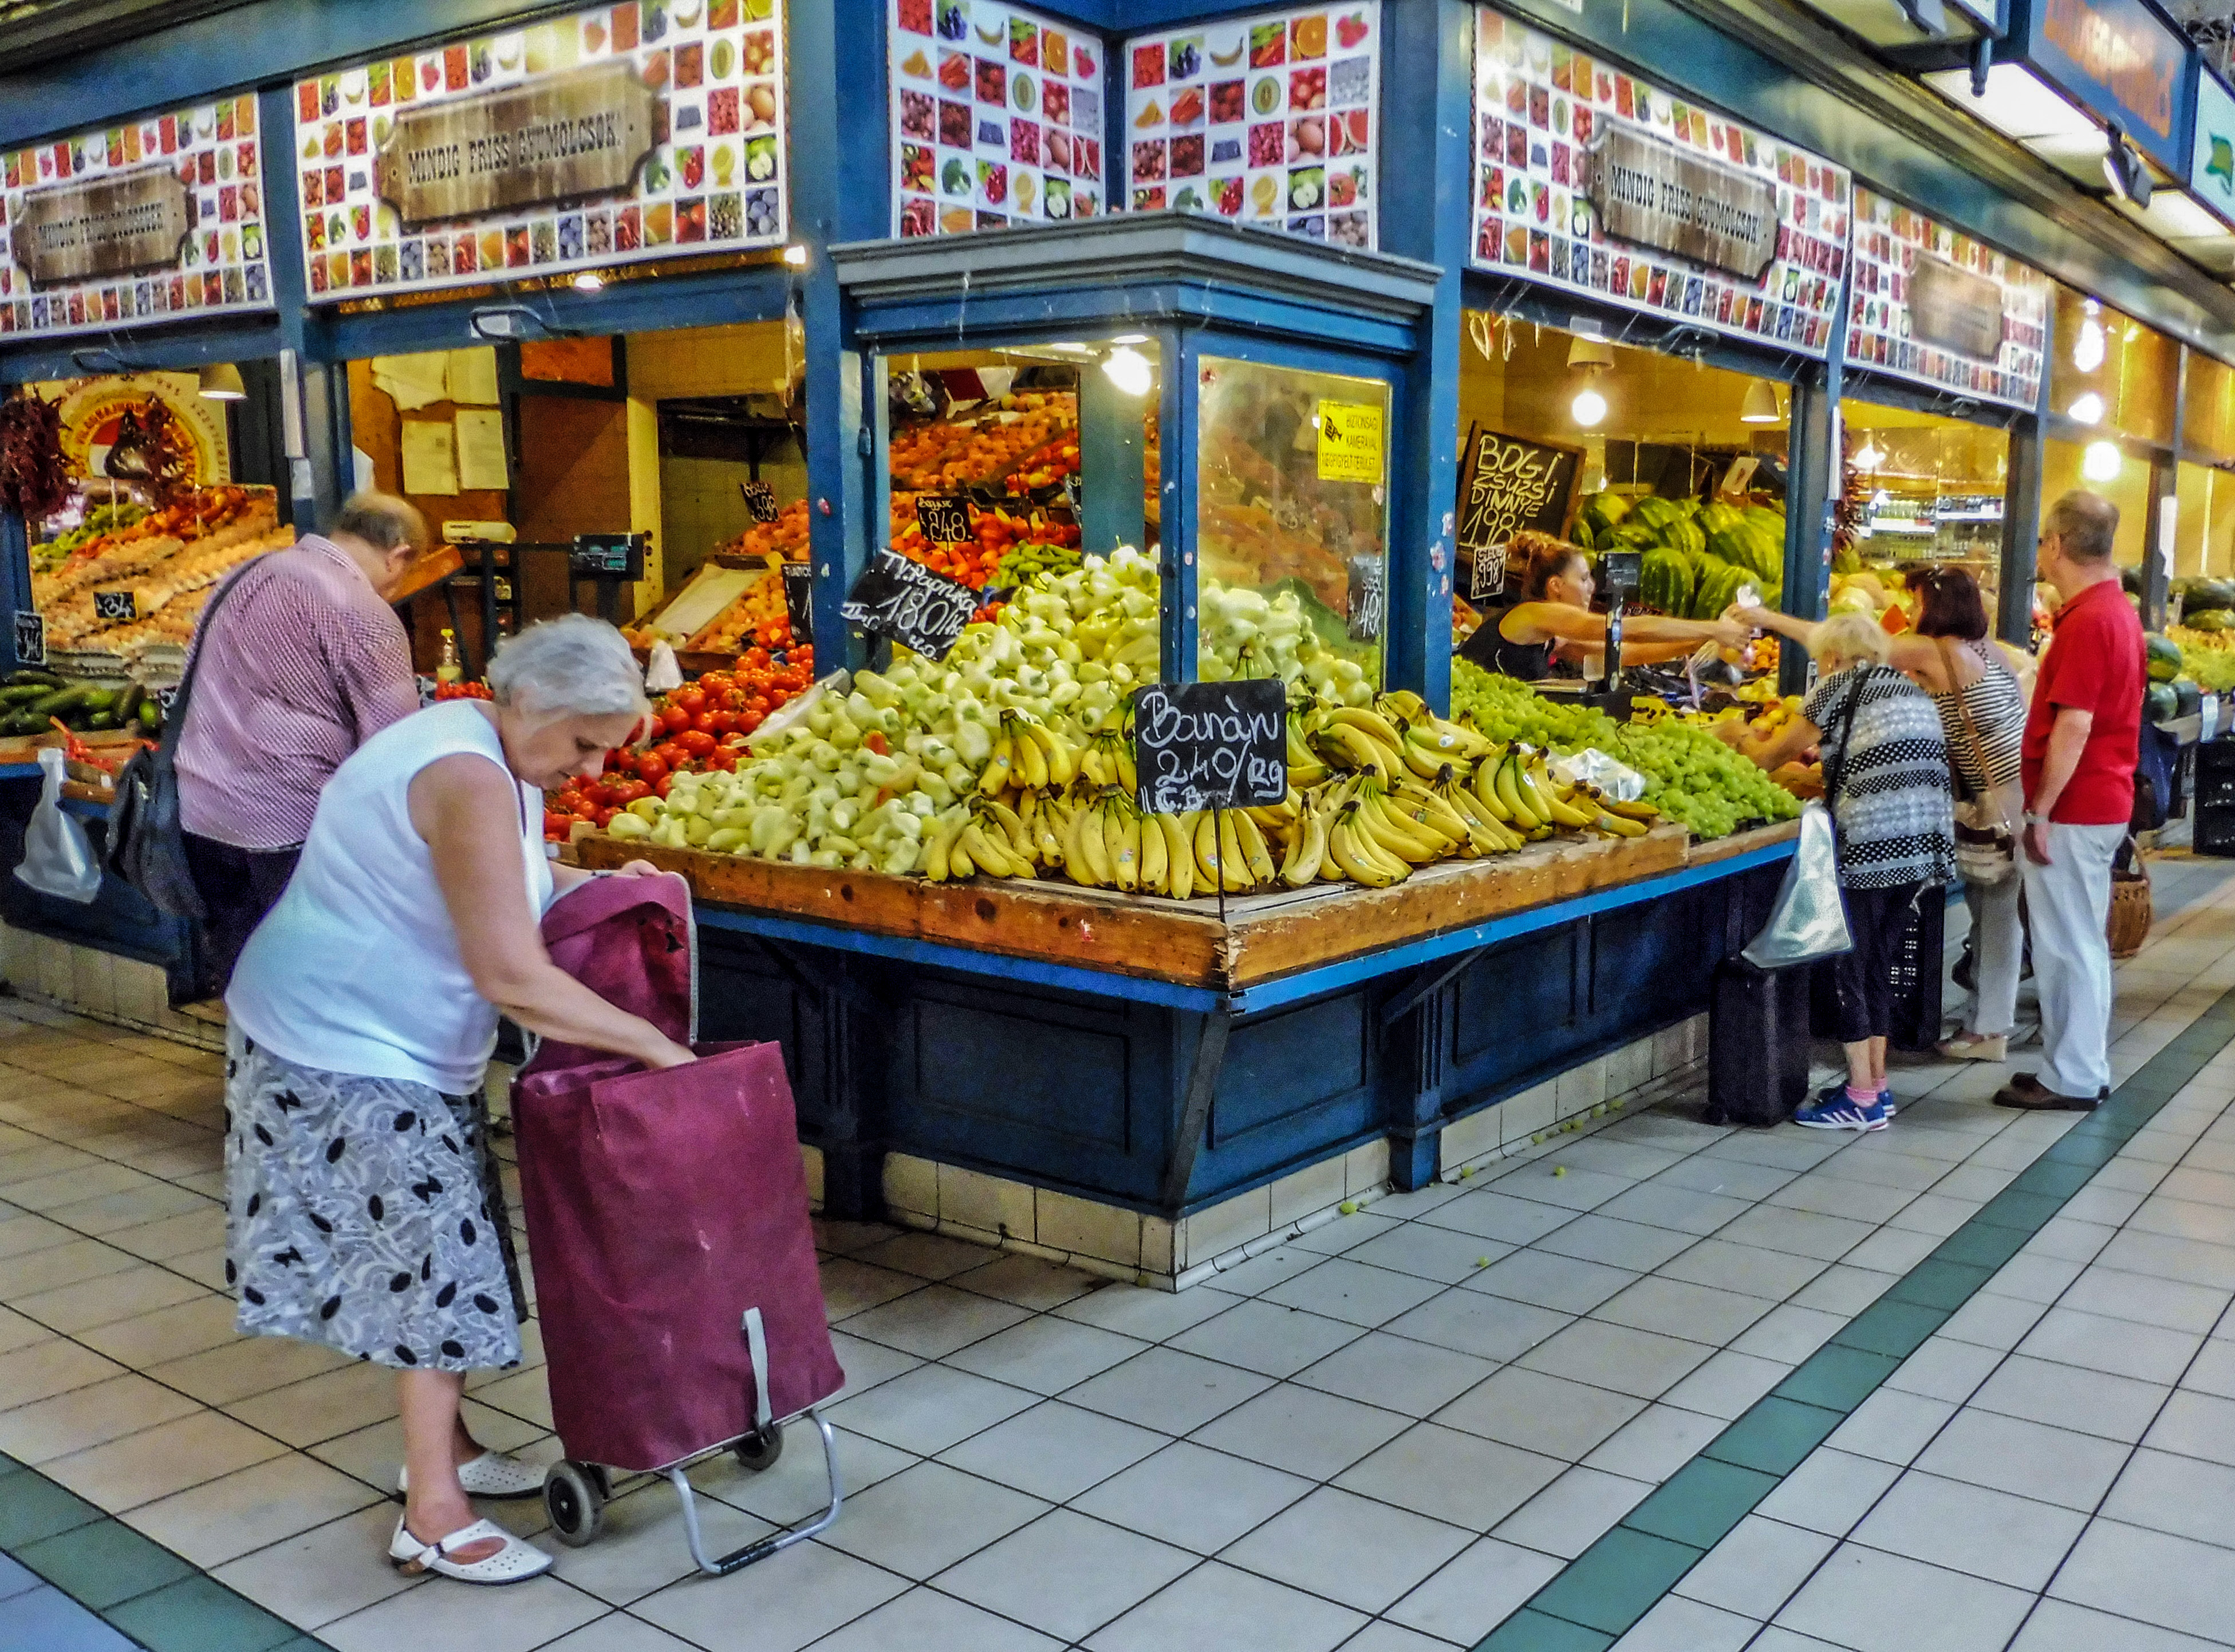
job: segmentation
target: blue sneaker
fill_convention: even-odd
[[[1886,1129],[1893,1117],[1888,1097],[1883,1092],[1869,1105],[1857,1104],[1848,1097],[1845,1084],[1835,1084],[1821,1092],[1814,1102],[1798,1110],[1793,1122],[1809,1129],[1848,1130],[1862,1132]]]

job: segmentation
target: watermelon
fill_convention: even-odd
[[[1679,553],[1668,547],[1657,547],[1644,554],[1640,594],[1643,601],[1669,615],[1681,617],[1688,613],[1695,593],[1696,575],[1689,561]]]
[[[2184,612],[2199,613],[2208,611],[2223,611],[2235,608],[2235,582],[2200,578],[2188,581],[2184,591]]]
[[[2145,692],[2143,714],[2147,721],[2160,724],[2171,721],[2178,715],[2178,698],[2171,683],[2152,682]]]
[[[1579,515],[1569,534],[1569,541],[1588,551],[1596,548],[1592,526],[1587,516]]]
[[[1629,505],[1620,495],[1607,490],[1602,490],[1589,495],[1579,511],[1579,521],[1588,523],[1595,541],[1601,541],[1629,513]]]
[[[2171,683],[2182,671],[2182,660],[2179,646],[2160,634],[2150,633],[2146,636],[2146,661],[2148,678],[2153,683]]]
[[[2185,717],[2200,712],[2200,690],[2199,685],[2192,680],[2184,678],[2172,684],[2176,698],[2176,715]]]
[[[1681,516],[1674,502],[1656,495],[1648,495],[1636,501],[1629,513],[1630,519],[1658,534],[1670,525],[1681,520]]]
[[[2182,624],[2189,628],[2201,632],[2214,633],[2227,631],[2235,620],[2235,613],[2225,608],[2213,607],[2183,617]]]

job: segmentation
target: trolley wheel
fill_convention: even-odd
[[[782,1456],[784,1437],[780,1426],[773,1426],[766,1434],[757,1432],[744,1437],[732,1449],[737,1461],[744,1468],[757,1473],[773,1466]]]
[[[561,1460],[547,1468],[543,1486],[543,1502],[554,1531],[561,1542],[573,1547],[584,1547],[594,1539],[601,1529],[605,1495],[601,1475],[593,1467],[570,1460]]]

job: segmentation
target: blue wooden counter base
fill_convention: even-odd
[[[826,1206],[833,1216],[868,1216],[880,1210],[882,1156],[891,1150],[1174,1218],[1385,1137],[1400,1189],[1433,1180],[1444,1126],[1589,1059],[1706,1010],[1711,971],[1764,921],[1792,845],[1782,842],[1225,993],[704,904],[700,907],[702,1037],[777,1039],[784,1045],[805,1140],[823,1152]]]

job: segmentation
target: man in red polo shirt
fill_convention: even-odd
[[[2045,514],[2037,568],[2061,597],[2052,639],[2042,657],[2022,741],[2022,777],[2026,804],[2021,867],[2028,908],[2046,1059],[2039,1074],[2020,1074],[1994,1098],[1997,1105],[2035,1110],[2092,1111],[2108,1092],[2107,1033],[2114,985],[2106,934],[2112,862],[2127,832],[2132,812],[2144,681],[2144,638],[2112,558],[2119,510],[2101,496],[2074,489]]]

